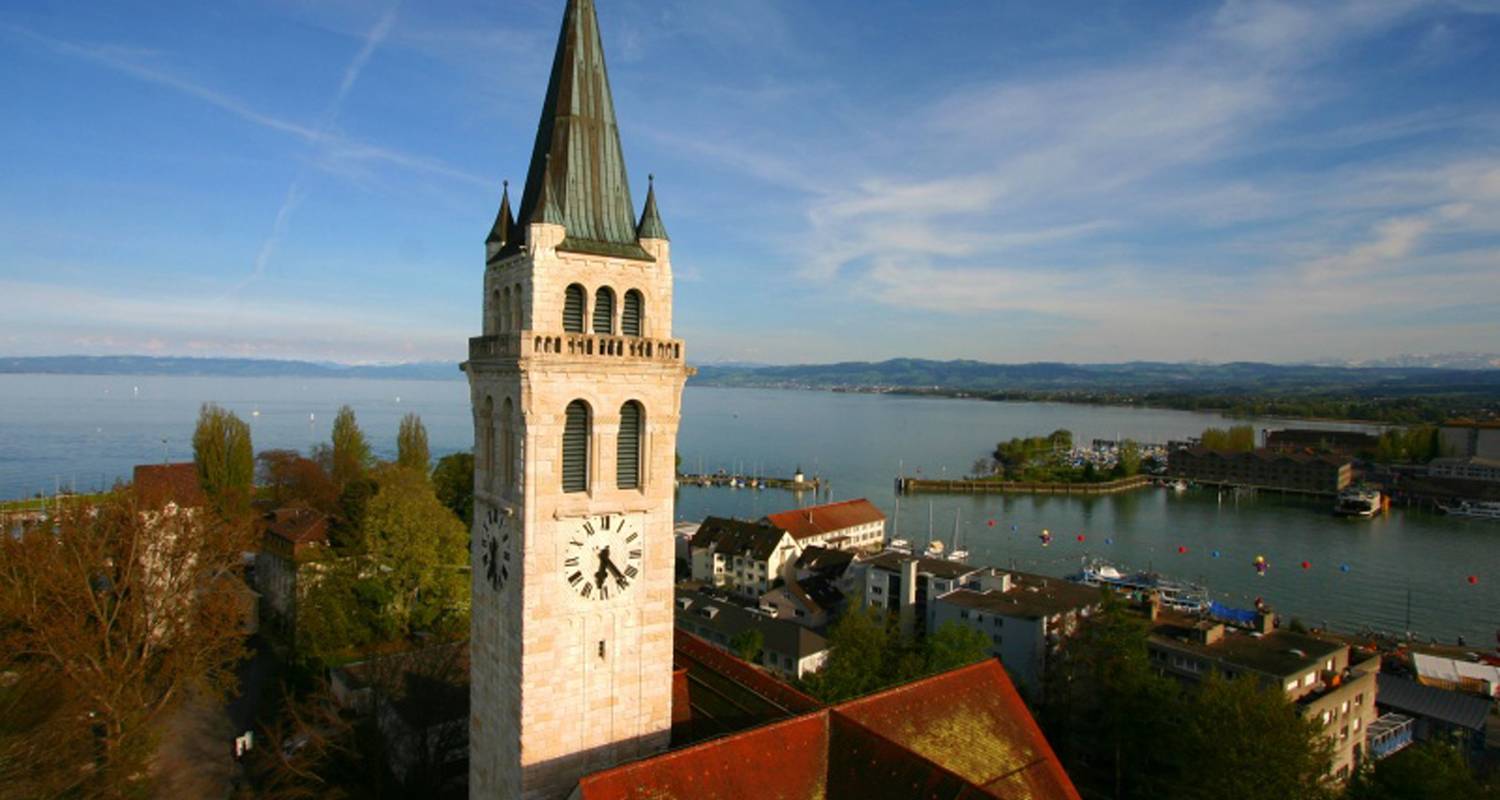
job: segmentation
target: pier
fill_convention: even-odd
[[[1066,483],[1016,482],[985,480],[955,480],[900,477],[896,480],[897,491],[902,494],[933,493],[960,494],[1038,494],[1061,495],[1104,495],[1136,490],[1152,485],[1154,479],[1150,476],[1138,475],[1114,481],[1095,483]]]
[[[720,472],[705,474],[678,474],[677,479],[679,485],[691,484],[706,487],[717,487],[759,489],[778,489],[796,493],[809,492],[822,492],[828,485],[826,481],[817,477],[808,478],[800,475],[789,478],[768,477],[751,475],[742,475]]]

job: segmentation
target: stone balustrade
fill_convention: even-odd
[[[469,358],[473,361],[518,358],[546,358],[644,361],[664,363],[682,363],[685,359],[683,343],[679,340],[668,340],[621,336],[569,333],[560,334],[548,333],[520,332],[502,335],[471,338]]]

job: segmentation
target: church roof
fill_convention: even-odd
[[[491,231],[486,240],[486,249],[487,263],[493,262],[504,253],[508,252],[513,241],[518,241],[517,227],[511,208],[507,181],[504,185],[500,209]]]
[[[991,659],[859,699],[586,776],[576,795],[584,800],[714,800],[747,797],[803,798],[823,800],[1014,798],[1028,800],[1078,800],[1079,796],[998,661]]]
[[[567,229],[561,249],[651,261],[637,241],[637,229],[598,23],[594,0],[569,0],[559,39],[518,218],[522,225],[543,221],[557,221]]]

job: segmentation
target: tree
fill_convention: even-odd
[[[1256,438],[1254,427],[1249,425],[1239,425],[1227,429],[1209,428],[1204,431],[1200,438],[1201,445],[1207,449],[1236,452],[1249,452],[1255,450]]]
[[[259,480],[268,500],[276,507],[306,507],[331,515],[339,512],[339,491],[326,471],[317,461],[304,457],[292,450],[269,450],[257,455]]]
[[[375,569],[368,571],[368,580],[389,592],[389,615],[395,630],[406,633],[426,630],[442,634],[465,632],[468,625],[468,537],[466,528],[437,498],[425,474],[397,466],[387,466],[378,475],[380,489],[371,499],[364,519],[365,543]]]
[[[248,513],[255,475],[253,450],[249,426],[231,412],[211,403],[202,406],[193,438],[194,458],[201,486],[218,513],[224,516],[238,516]]]
[[[927,636],[924,642],[925,672],[931,674],[947,671],[978,662],[990,657],[990,641],[981,633],[968,626],[952,622],[942,626],[935,632]]]
[[[729,645],[732,650],[742,659],[748,662],[758,663],[764,643],[764,635],[758,628],[750,627],[741,631],[731,638]]]
[[[433,472],[432,480],[439,500],[464,522],[466,528],[472,527],[473,518],[474,468],[474,458],[471,452],[461,452],[446,456],[439,460]]]
[[[885,663],[892,640],[886,615],[877,608],[858,606],[847,610],[829,631],[829,657],[823,669],[808,678],[806,684],[809,691],[826,702],[835,702],[869,693],[885,685]]]
[[[1139,474],[1142,461],[1141,450],[1137,442],[1127,438],[1120,444],[1118,453],[1117,470],[1121,477],[1130,477]]]
[[[1332,759],[1332,742],[1322,734],[1316,721],[1305,717],[1277,686],[1268,686],[1249,674],[1228,680],[1214,672],[1188,698],[1183,716],[1181,755],[1185,766],[1175,787],[1166,796],[1194,800],[1233,798],[1237,800],[1314,800],[1334,797],[1327,775]]]
[[[409,413],[401,421],[397,437],[398,453],[397,463],[403,467],[427,474],[431,468],[431,463],[427,431],[419,416],[414,413]]]
[[[119,796],[147,792],[147,765],[165,720],[189,692],[218,701],[236,684],[234,666],[243,655],[244,586],[239,575],[241,550],[238,530],[207,515],[140,508],[133,495],[121,489],[95,506],[66,508],[51,525],[0,538],[0,675],[15,675],[8,685],[23,687],[26,698],[46,698],[47,710],[21,708],[21,717],[0,722],[0,786],[24,796]],[[24,728],[17,738],[14,723]]]
[[[1459,748],[1452,743],[1440,740],[1431,740],[1410,747],[1388,758],[1366,765],[1352,779],[1345,796],[1346,800],[1425,800],[1429,798],[1468,798],[1496,800],[1500,795],[1495,786],[1483,787],[1469,769]]]
[[[341,489],[350,482],[364,476],[373,464],[373,456],[369,445],[357,422],[353,409],[346,404],[339,410],[332,427],[331,474],[334,481]]]

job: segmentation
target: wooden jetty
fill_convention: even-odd
[[[706,487],[717,487],[759,489],[779,489],[798,493],[810,491],[820,492],[827,487],[827,482],[818,477],[784,478],[722,473],[708,474],[678,474],[677,479],[679,485],[696,485]]]
[[[1152,485],[1154,479],[1143,474],[1114,481],[1097,483],[1054,483],[1016,482],[985,480],[956,480],[897,477],[897,491],[903,494],[929,493],[976,494],[1043,494],[1066,495],[1102,495],[1137,490]]]

